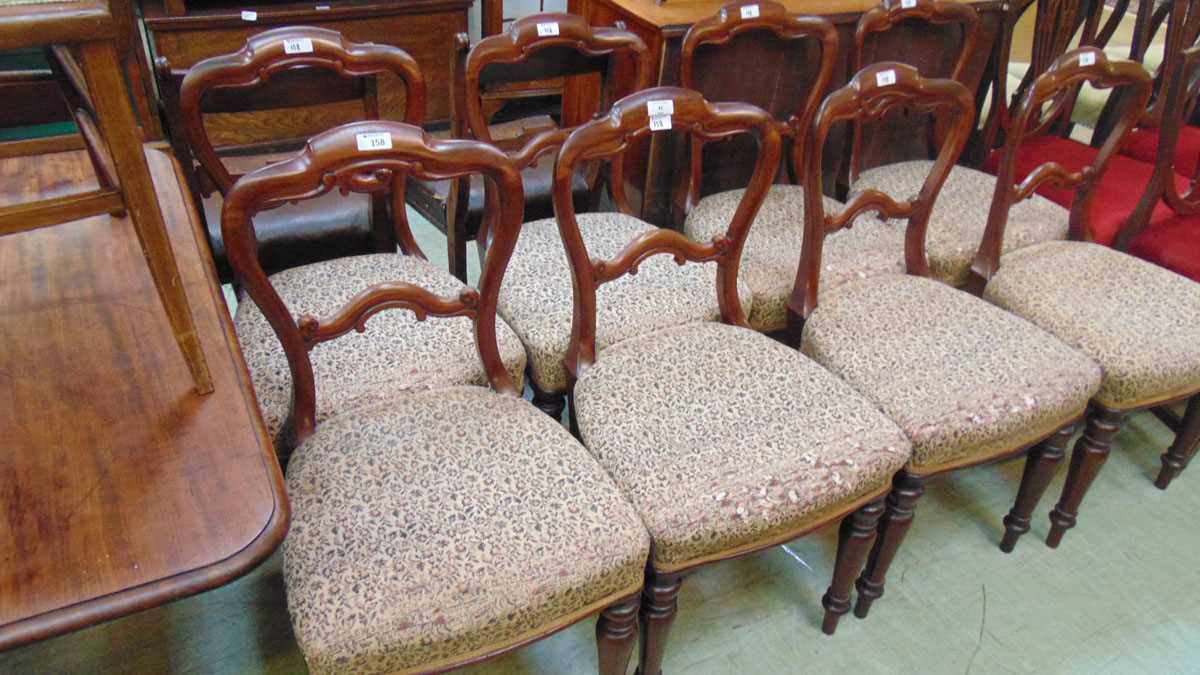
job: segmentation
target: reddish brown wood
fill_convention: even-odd
[[[880,500],[870,503],[843,519],[839,531],[839,539],[833,579],[822,601],[825,610],[822,631],[829,636],[835,633],[839,618],[850,611],[850,591],[855,578],[863,568],[876,537],[879,521],[884,511],[884,501]]]
[[[1006,531],[1000,545],[1001,550],[1007,553],[1011,553],[1020,537],[1029,531],[1032,512],[1037,506],[1054,476],[1056,470],[1064,455],[1065,448],[1073,435],[1076,425],[1072,424],[1065,427],[1030,450],[1027,456],[1022,480],[1014,506],[1004,520]]]
[[[632,655],[637,636],[638,617],[640,606],[640,596],[635,596],[602,610],[596,626],[596,635],[598,650],[598,675],[626,675],[629,661]]]
[[[639,263],[652,255],[671,254],[678,263],[716,261],[718,300],[724,322],[745,326],[746,318],[737,294],[737,272],[746,235],[774,177],[779,162],[781,139],[777,123],[764,111],[751,105],[735,103],[710,103],[695,91],[672,87],[659,87],[638,92],[617,101],[607,115],[576,129],[563,144],[555,167],[554,206],[558,224],[571,267],[574,293],[574,313],[571,342],[565,359],[568,372],[575,377],[595,360],[596,320],[596,291],[599,285],[628,273],[635,273]],[[630,144],[651,134],[648,106],[651,102],[670,102],[674,112],[670,117],[671,129],[708,142],[748,132],[758,140],[760,151],[752,180],[734,214],[725,238],[705,244],[695,243],[676,231],[657,229],[640,235],[612,259],[591,261],[579,230],[571,188],[572,177],[578,166],[588,161],[620,161]]]
[[[0,393],[0,429],[4,430],[4,452],[0,454],[0,541],[0,651],[119,617],[224,584],[252,569],[275,549],[287,530],[288,506],[278,463],[262,422],[225,304],[202,249],[200,223],[170,156],[150,149],[145,156],[180,270],[179,283],[194,313],[199,341],[208,357],[215,389],[210,396],[195,395],[178,355],[170,325],[164,319],[131,222],[102,215],[0,240],[0,264],[6,280],[0,287],[0,371],[6,374]],[[67,186],[84,192],[96,186],[83,151],[0,161],[0,205],[39,197],[38,186]]]
[[[1156,487],[1163,490],[1167,489],[1172,481],[1185,469],[1200,446],[1200,395],[1194,395],[1188,401],[1187,408],[1178,428],[1173,430],[1176,434],[1176,438],[1162,458],[1162,467],[1155,481]]]
[[[1075,526],[1079,507],[1086,493],[1108,457],[1113,439],[1122,425],[1124,413],[1093,403],[1087,418],[1085,430],[1073,449],[1068,475],[1059,502],[1049,514],[1052,526],[1045,542],[1052,548],[1057,548],[1067,530]]]
[[[894,486],[886,501],[886,511],[880,522],[879,534],[871,551],[865,568],[856,583],[858,597],[854,610],[855,616],[865,619],[873,602],[883,595],[886,574],[912,523],[916,503],[924,492],[924,480],[903,470],[894,478]]]
[[[503,273],[511,254],[522,219],[523,194],[519,172],[502,151],[478,141],[444,141],[432,139],[418,127],[395,122],[367,121],[343,126],[312,138],[301,152],[290,159],[266,166],[242,177],[228,193],[221,223],[231,262],[246,290],[274,329],[286,353],[293,382],[293,407],[283,435],[285,445],[296,446],[313,432],[315,423],[315,386],[309,352],[316,343],[362,328],[372,315],[385,309],[404,308],[417,312],[418,316],[470,316],[474,319],[477,348],[493,388],[503,393],[516,395],[514,384],[504,367],[496,340],[496,305]],[[334,190],[372,193],[392,191],[409,176],[431,180],[441,180],[477,172],[496,185],[495,229],[477,292],[473,288],[453,298],[439,298],[424,289],[404,283],[379,284],[364,290],[331,316],[322,318],[306,316],[297,320],[275,290],[259,262],[251,219],[254,214],[283,202],[310,199]],[[358,138],[361,134],[381,134],[390,139],[391,149],[358,150]],[[397,226],[408,227],[406,222],[398,221]]]
[[[637,671],[637,675],[661,675],[663,658],[670,631],[677,613],[677,600],[682,580],[682,575],[661,573],[648,568],[640,612],[641,638],[639,642],[639,665]]]

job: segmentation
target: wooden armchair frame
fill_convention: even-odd
[[[99,189],[31,203],[0,207],[0,237],[103,214],[120,215],[128,212],[174,335],[190,371],[196,391],[203,394],[213,391],[212,379],[196,331],[176,261],[164,225],[117,48],[121,34],[106,3],[87,1],[8,5],[0,8],[0,50],[44,46],[60,82],[98,176]]]
[[[696,52],[700,47],[723,45],[740,34],[756,31],[768,31],[780,38],[790,40],[812,39],[819,42],[821,56],[817,77],[799,109],[780,124],[781,136],[792,139],[788,168],[793,182],[804,181],[805,142],[811,121],[830,83],[839,52],[839,40],[836,29],[829,20],[821,17],[791,15],[784,6],[770,0],[756,1],[740,0],[723,6],[718,14],[695,23],[684,36],[680,52],[680,86],[692,90],[696,86],[694,69]],[[685,207],[689,212],[700,199],[703,165],[702,161],[703,143],[699,137],[692,137],[690,170]],[[743,7],[758,7],[758,16],[743,19]]]

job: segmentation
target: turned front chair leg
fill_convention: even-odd
[[[857,618],[866,618],[873,602],[883,595],[886,574],[912,522],[916,503],[924,491],[924,480],[902,470],[896,477],[893,489],[886,500],[886,510],[879,527],[879,535],[871,552],[866,568],[856,582],[858,597],[854,611]]]
[[[640,595],[634,595],[602,610],[596,626],[596,634],[598,654],[598,675],[625,675],[635,643],[640,603]]]
[[[646,579],[640,611],[640,626],[641,634],[639,664],[637,671],[638,675],[661,675],[663,658],[670,630],[677,612],[677,598],[682,578],[680,574],[658,573],[650,566],[647,571]]]
[[[1000,545],[1001,550],[1006,553],[1012,552],[1018,539],[1029,531],[1032,513],[1039,503],[1055,474],[1057,468],[1065,454],[1065,448],[1074,432],[1075,426],[1073,422],[1038,444],[1028,452],[1023,475],[1016,500],[1008,515],[1004,519],[1005,533]]]
[[[1051,526],[1046,542],[1049,547],[1057,548],[1067,530],[1075,526],[1079,505],[1108,457],[1113,439],[1121,426],[1123,413],[1094,403],[1088,415],[1085,431],[1074,447],[1067,478],[1059,501],[1050,514]]]
[[[1165,490],[1172,481],[1176,477],[1184,470],[1200,444],[1200,393],[1191,397],[1188,401],[1186,411],[1173,443],[1162,457],[1162,467],[1155,483],[1156,487]]]
[[[826,635],[833,635],[841,616],[850,611],[850,589],[855,578],[862,570],[876,536],[880,518],[884,510],[884,500],[869,503],[843,519],[839,531],[839,539],[834,572],[831,584],[822,599],[825,612],[822,630]]]

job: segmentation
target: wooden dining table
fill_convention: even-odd
[[[173,158],[151,147],[145,153],[216,390],[208,396],[197,395],[177,350],[129,219],[101,216],[0,238],[0,651],[123,616],[227,583],[254,568],[277,548],[288,528],[288,505],[279,463],[267,435],[195,211]],[[87,157],[80,151],[0,160],[0,205],[95,188]]]

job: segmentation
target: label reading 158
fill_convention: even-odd
[[[291,54],[312,53],[314,50],[311,38],[294,38],[284,40],[284,49],[286,54]]]
[[[537,23],[537,33],[539,37],[559,36],[559,24],[556,22]]]
[[[742,19],[750,19],[760,17],[760,12],[759,5],[755,4],[742,6],[740,9],[740,15]]]
[[[659,131],[670,130],[672,127],[672,120],[670,115],[660,115],[650,117],[649,124],[650,131]]]
[[[360,133],[356,135],[356,140],[358,151],[365,151],[384,150],[392,148],[392,141],[389,132],[371,132],[369,133]]]
[[[876,73],[876,78],[877,86],[887,86],[895,84],[896,78],[895,70],[889,69]]]

